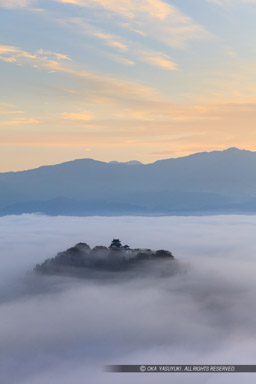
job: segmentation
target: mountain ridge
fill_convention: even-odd
[[[200,156],[221,153],[240,153],[255,154],[256,151],[252,151],[244,149],[240,149],[236,147],[229,147],[229,148],[222,150],[206,151],[198,152],[183,156],[170,158],[162,159],[157,160],[151,163],[143,163],[137,160],[124,161],[124,162],[114,160],[107,162],[91,158],[84,158],[76,159],[54,164],[44,165],[34,168],[16,171],[0,172],[0,175],[7,174],[16,174],[22,172],[27,172],[37,170],[42,168],[46,168],[71,164],[82,162],[91,162],[100,164],[125,165],[138,165],[147,166],[155,164],[160,162],[173,161],[182,159],[186,159]]]
[[[237,213],[256,213],[256,152],[238,149],[233,147],[223,151],[202,152],[183,157],[159,160],[153,163],[145,164],[135,162],[112,162],[108,163],[90,159],[79,159],[55,165],[50,165],[18,172],[0,173],[0,215],[40,212],[51,215],[120,215],[139,214],[145,215]]]

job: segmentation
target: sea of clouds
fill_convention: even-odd
[[[227,373],[219,374],[199,373],[127,374],[103,372],[104,364],[255,364],[256,348],[256,237],[256,216],[163,217],[49,217],[38,215],[0,217],[0,383],[19,384],[150,383],[242,383],[254,383],[256,374]],[[162,277],[158,274],[146,274],[122,281],[86,280],[56,276],[34,276],[32,270],[35,265],[79,242],[86,242],[92,247],[96,245],[109,245],[113,238],[118,238],[133,248],[140,247],[171,250],[181,266],[180,272],[170,277]]]

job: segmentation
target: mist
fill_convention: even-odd
[[[124,383],[153,383],[157,380],[166,384],[172,380],[176,383],[240,383],[241,379],[247,383],[254,383],[254,374],[160,374],[156,375],[107,373],[103,371],[104,364],[253,364],[256,353],[256,308],[255,253],[256,249],[255,234],[256,216],[154,217],[48,217],[40,215],[4,216],[0,221],[0,383],[15,384]],[[35,265],[80,242],[86,242],[92,247],[98,245],[109,246],[112,238],[118,238],[133,248],[167,249],[172,252],[181,267],[179,273],[164,278],[159,274],[146,274],[127,280],[100,281],[58,276],[37,276],[32,272]]]

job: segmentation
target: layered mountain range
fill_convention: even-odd
[[[256,152],[234,148],[230,148],[223,151],[203,152],[183,157],[160,160],[150,164],[143,164],[137,161],[133,161],[125,163],[115,162],[108,163],[89,159],[81,159],[25,171],[0,173],[0,215],[31,213],[41,213],[49,215],[73,215],[77,216],[100,215],[186,215],[241,213],[251,214],[256,213]]]

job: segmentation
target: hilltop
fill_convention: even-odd
[[[53,258],[45,260],[42,264],[37,264],[34,271],[41,274],[54,275],[68,275],[80,277],[95,277],[99,271],[101,277],[103,272],[105,276],[111,273],[119,273],[139,271],[145,271],[145,266],[149,266],[155,269],[160,262],[167,261],[172,261],[171,265],[169,264],[169,271],[164,272],[169,273],[174,272],[174,257],[171,252],[164,250],[160,250],[154,251],[150,249],[139,249],[141,248],[131,249],[128,245],[122,246],[122,245],[119,239],[114,239],[109,247],[103,246],[95,246],[92,250],[87,243],[79,243],[65,251],[59,253]]]

